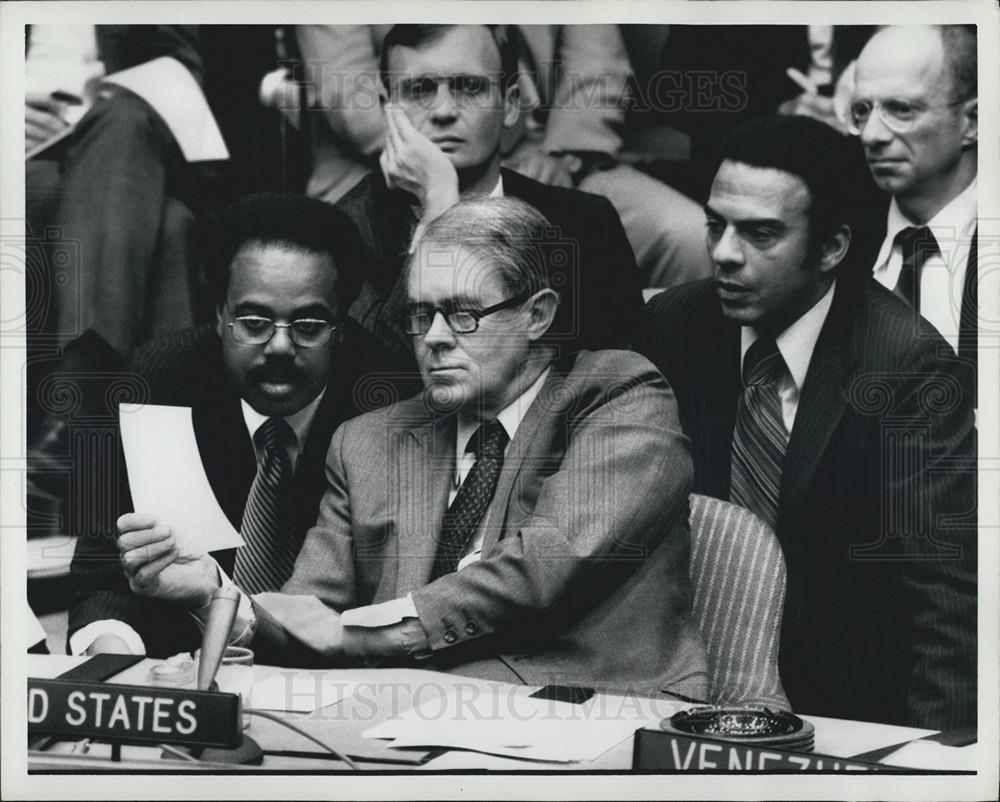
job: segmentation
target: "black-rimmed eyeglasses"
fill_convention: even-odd
[[[430,329],[437,314],[441,312],[448,327],[455,333],[470,333],[477,330],[481,319],[496,312],[518,306],[530,297],[530,293],[524,291],[504,301],[480,310],[458,309],[451,307],[418,303],[409,305],[397,316],[406,333],[413,335],[425,335]]]
[[[294,345],[309,348],[325,345],[339,330],[339,325],[321,319],[301,318],[288,323],[277,323],[266,317],[251,315],[235,317],[228,325],[235,342],[246,345],[264,345],[272,339],[277,329],[285,329]]]

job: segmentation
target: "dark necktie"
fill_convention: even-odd
[[[730,500],[756,513],[772,527],[776,526],[783,463],[788,437],[783,420],[781,400],[778,394],[777,383],[783,373],[787,369],[774,340],[761,338],[753,343],[744,357],[743,372],[744,389],[739,404],[733,438]]]
[[[269,418],[258,430],[255,436],[261,455],[256,476],[247,499],[241,529],[246,545],[237,551],[234,569],[234,580],[245,592],[252,593],[278,590],[291,575],[296,556],[292,533],[294,512],[290,497],[293,470],[286,449],[286,444],[293,435],[287,423],[282,418]]]
[[[475,445],[476,461],[459,490],[453,502],[445,514],[432,573],[432,580],[455,570],[494,495],[504,459],[504,451],[510,438],[498,420],[479,428],[469,443]]]
[[[918,311],[920,310],[920,280],[922,268],[927,259],[939,252],[939,246],[931,230],[926,227],[906,227],[894,237],[894,244],[900,245],[902,256],[902,266],[897,283],[893,292]]]

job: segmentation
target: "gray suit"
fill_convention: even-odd
[[[435,655],[422,666],[493,679],[534,684],[576,684],[705,698],[708,680],[703,649],[690,613],[688,499],[693,475],[687,440],[680,430],[674,396],[659,373],[643,357],[623,351],[583,352],[556,362],[510,445],[494,499],[485,516],[482,560],[429,583],[454,465],[455,416],[434,416],[420,396],[347,422],[334,435],[327,459],[328,487],[316,526],[308,534],[285,593],[314,595],[337,611],[411,595]],[[288,636],[264,616],[257,630],[254,648],[289,659]]]

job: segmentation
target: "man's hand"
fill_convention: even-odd
[[[419,201],[421,208],[421,222],[424,226],[459,201],[459,188],[457,172],[445,153],[414,127],[401,108],[388,102],[384,108],[387,129],[386,146],[380,157],[380,164],[388,187],[404,190],[414,195]]]
[[[180,603],[194,610],[208,604],[219,583],[217,567],[214,561],[206,555],[194,557],[181,557],[169,528],[156,522],[152,516],[140,513],[130,513],[119,517],[117,524],[119,533],[118,546],[123,569],[133,592],[140,595]]]
[[[257,594],[253,598],[258,605],[265,610],[295,638],[330,659],[343,657],[343,629],[340,619],[340,615],[313,596],[266,592]]]
[[[837,117],[834,108],[834,101],[832,97],[827,97],[804,90],[800,95],[784,102],[780,105],[778,110],[779,114],[808,116],[825,123],[842,133],[847,133],[846,129]]]
[[[523,154],[517,154],[509,165],[513,169],[528,177],[545,184],[573,189],[574,183],[573,175],[580,169],[581,163],[579,157],[569,154],[558,155],[544,152],[539,149],[531,149]]]
[[[130,654],[132,653],[125,641],[113,634],[104,634],[99,636],[89,645],[85,651],[86,655],[91,656],[99,654]]]
[[[25,96],[25,148],[26,152],[49,139],[64,129],[68,124],[63,118],[64,108],[62,103],[45,94],[32,93]]]

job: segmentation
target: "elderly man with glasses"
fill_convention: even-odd
[[[544,269],[546,218],[523,202],[507,198],[462,200],[429,225],[405,273],[408,299],[399,323],[409,333],[425,387],[424,394],[345,423],[334,435],[327,458],[327,491],[290,579],[279,592],[254,595],[251,616],[238,616],[233,640],[250,643],[264,662],[333,664],[420,660],[416,665],[513,683],[582,685],[704,699],[708,690],[705,657],[690,609],[688,498],[692,481],[692,464],[671,390],[646,358],[625,351],[599,351],[556,357],[547,336],[559,302]],[[169,535],[148,530],[126,534],[120,540],[124,567],[136,591],[198,608],[206,603],[219,583],[208,560],[178,561]]]
[[[264,194],[245,198],[229,210],[220,223],[214,287],[218,301],[217,326],[183,331],[151,342],[134,356],[132,368],[146,392],[145,402],[190,407],[195,435],[208,480],[224,512],[248,544],[241,550],[217,553],[218,564],[250,590],[276,590],[289,576],[306,531],[315,521],[324,486],[323,462],[335,426],[363,410],[363,378],[372,363],[381,359],[368,335],[344,317],[360,283],[359,244],[352,225],[322,201],[293,196]],[[176,609],[133,595],[126,584],[110,531],[79,538],[72,569],[81,588],[69,621],[71,651],[135,653],[162,656],[197,647],[200,639],[194,619]],[[136,530],[163,531],[159,523],[139,509],[119,519],[119,534]],[[132,509],[127,486],[111,502],[120,510]],[[109,475],[117,462],[117,447],[107,451]],[[107,495],[114,485],[94,489]]]
[[[891,196],[885,226],[885,236],[874,266],[874,278],[908,303],[935,327],[969,368],[969,392],[975,393],[978,294],[977,245],[977,170],[978,122],[976,28],[972,25],[892,26],[881,30],[868,42],[857,61],[854,97],[849,109],[849,128],[860,137],[874,182]]]

